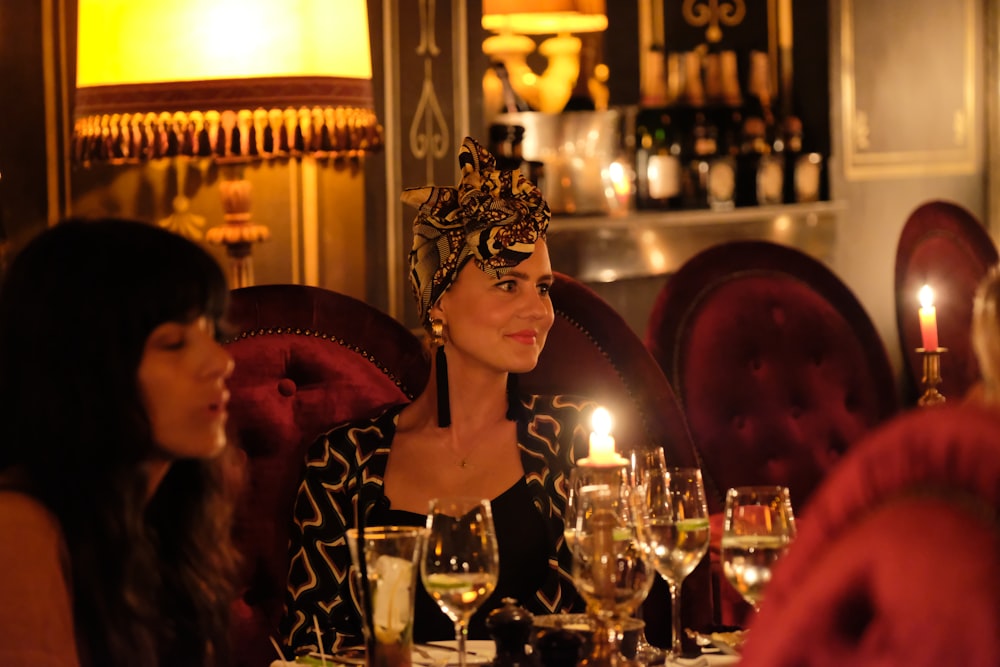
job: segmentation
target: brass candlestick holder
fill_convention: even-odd
[[[921,381],[925,391],[918,400],[919,407],[928,407],[941,404],[946,401],[946,397],[938,391],[937,387],[942,379],[940,371],[940,358],[943,353],[947,352],[947,348],[939,347],[932,349],[921,348],[915,349],[923,358],[923,376]]]
[[[590,590],[587,613],[591,619],[593,627],[591,651],[578,665],[582,667],[638,667],[638,663],[627,659],[620,653],[619,640],[622,631],[621,624],[623,620],[619,615],[620,601],[616,600],[615,581],[617,565],[614,558],[608,559],[615,551],[617,504],[620,499],[621,487],[625,482],[625,468],[628,463],[624,458],[617,462],[594,462],[582,458],[574,472],[572,481],[577,487],[576,491],[589,486],[605,486],[612,490],[607,497],[607,505],[601,504],[591,508],[593,513],[589,518],[591,532],[588,547],[596,553],[604,554],[604,558],[597,558],[590,567],[599,571],[591,573]]]

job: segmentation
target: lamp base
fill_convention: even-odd
[[[252,244],[267,240],[271,235],[267,226],[252,224],[250,210],[250,181],[243,179],[235,180],[225,180],[220,183],[224,213],[225,224],[209,229],[205,236],[208,242],[225,246],[230,260],[229,270],[230,288],[234,289],[254,285],[252,257]]]

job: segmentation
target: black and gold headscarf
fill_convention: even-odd
[[[429,186],[405,189],[401,197],[403,202],[417,208],[412,249],[409,256],[411,285],[418,305],[421,322],[427,327],[430,309],[453,282],[460,270],[470,258],[489,276],[498,278],[530,256],[538,240],[544,238],[551,215],[540,191],[518,171],[497,171],[495,157],[471,138],[466,137],[459,152],[461,180],[457,187]]]

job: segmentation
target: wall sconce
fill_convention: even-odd
[[[482,47],[485,54],[505,64],[513,89],[535,110],[552,113],[561,112],[570,98],[580,72],[581,41],[572,33],[600,32],[607,28],[605,0],[483,0],[482,28],[496,34],[485,39]],[[490,69],[484,77],[484,107],[488,113],[504,108],[501,82]],[[539,52],[547,58],[547,67],[541,75],[535,75],[525,59],[535,48],[535,42],[525,35],[540,35],[554,34],[538,46]]]
[[[162,158],[178,159],[179,194],[188,159],[212,160],[237,173],[241,165],[258,160],[321,157],[356,160],[381,146],[381,130],[374,113],[366,0],[299,0],[293,4],[282,0],[172,0],[168,2],[137,2],[133,0],[79,0],[73,156],[77,162],[137,163]],[[252,223],[250,211],[250,183],[237,174],[221,183],[225,223],[206,232],[205,240],[225,246],[230,260],[230,287],[253,284],[252,245],[269,237],[268,227]],[[173,219],[189,216],[182,196],[177,197]]]

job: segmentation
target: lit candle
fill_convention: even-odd
[[[604,407],[598,407],[594,412],[592,418],[592,430],[589,441],[589,452],[588,457],[579,463],[592,465],[623,465],[628,462],[615,451],[615,440],[610,434],[612,419],[610,414]]]
[[[932,289],[928,285],[924,285],[919,292],[919,299],[921,306],[919,310],[919,319],[923,348],[929,350],[936,350],[938,347],[938,335],[936,319],[936,309],[933,304],[934,297]]]

